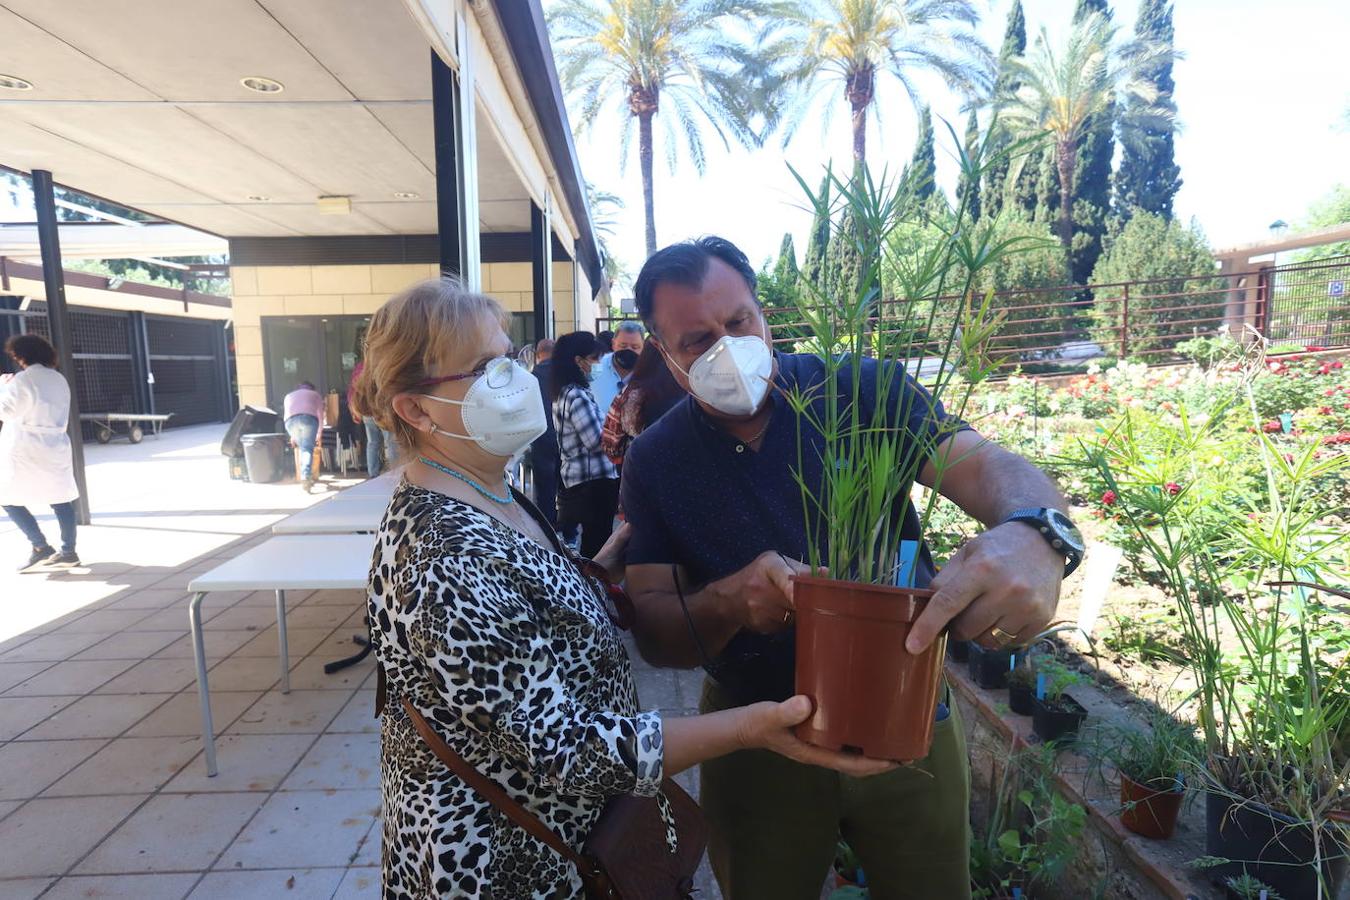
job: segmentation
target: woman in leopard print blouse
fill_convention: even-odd
[[[806,698],[665,721],[655,712],[640,712],[628,657],[602,602],[556,541],[510,491],[504,474],[511,455],[537,435],[528,432],[542,399],[533,377],[504,358],[511,350],[497,302],[441,280],[422,283],[388,301],[373,317],[366,338],[366,363],[353,395],[358,411],[394,433],[411,458],[380,528],[367,591],[374,646],[389,692],[382,719],[383,889],[385,898],[566,898],[580,895],[581,883],[572,865],[505,818],[439,761],[416,732],[401,704],[406,697],[454,750],[577,848],[609,798],[625,794],[654,796],[665,777],[712,757],[748,747],[767,747],[792,758],[859,775],[884,771],[890,764],[829,753],[798,742],[789,730],[811,712]],[[625,532],[618,531],[596,560],[619,580]]]

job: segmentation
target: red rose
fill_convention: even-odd
[[[1110,506],[1115,504],[1117,500],[1117,496],[1115,492],[1111,490],[1107,490],[1102,495],[1101,500],[1104,505]]]
[[[1343,361],[1337,360],[1331,363],[1331,368],[1338,370],[1343,368]]]
[[[1328,406],[1323,406],[1319,408],[1319,413],[1322,415],[1331,415],[1333,412],[1332,408]]]

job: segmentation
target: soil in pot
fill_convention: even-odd
[[[1120,776],[1120,796],[1122,807],[1120,817],[1123,825],[1132,832],[1151,839],[1168,839],[1174,832],[1184,796],[1184,790],[1178,789],[1176,778],[1157,778],[1146,784],[1134,780],[1122,772]]]
[[[1013,652],[1009,650],[989,650],[974,642],[969,643],[968,669],[970,676],[981,688],[993,690],[1006,687]]]
[[[932,591],[877,586],[803,576],[793,577],[796,614],[796,692],[810,696],[816,705],[813,715],[795,729],[800,739],[828,749],[854,751],[876,758],[909,763],[926,757],[931,747],[946,641],[945,634],[920,655],[909,654],[903,646],[911,627],[930,599]]]
[[[1087,714],[1086,709],[1068,694],[1063,694],[1054,700],[1033,697],[1033,731],[1046,742],[1057,741],[1072,741],[1076,739],[1080,727]]]
[[[1255,802],[1240,803],[1226,794],[1211,791],[1206,793],[1207,855],[1232,860],[1211,870],[1217,881],[1246,872],[1290,900],[1315,900],[1321,896],[1336,897],[1347,876],[1347,848],[1337,843],[1330,832],[1324,832],[1321,842],[1322,856],[1321,877],[1329,892],[1319,895],[1319,875],[1312,863],[1314,856],[1313,829],[1309,826]]]
[[[1035,692],[1034,687],[1026,685],[1009,684],[1009,708],[1018,715],[1029,716],[1034,715],[1034,700]]]

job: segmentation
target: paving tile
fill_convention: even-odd
[[[201,734],[202,726],[200,705],[195,688],[189,688],[175,695],[143,720],[139,721],[127,732],[127,736],[193,736]],[[219,692],[213,689],[211,693],[211,705],[214,727],[219,730],[227,727],[245,710],[261,697],[261,692]],[[144,695],[159,697],[163,700],[163,695]]]
[[[275,608],[275,591],[255,591],[248,594],[238,601],[238,606],[264,607]],[[297,606],[308,601],[314,591],[287,591],[287,607]]]
[[[29,661],[61,661],[69,658],[106,638],[106,636],[95,633],[61,633],[40,635],[0,656],[0,663],[7,663]]]
[[[288,628],[322,628],[330,630],[336,627],[347,619],[350,614],[349,609],[343,606],[327,605],[314,605],[308,604],[297,608],[288,608],[287,615]]]
[[[11,742],[0,747],[0,799],[25,799],[38,796],[43,790],[75,768],[108,742],[101,740],[71,740],[73,741]]]
[[[0,801],[0,820],[23,804],[24,801],[16,800],[10,800],[8,801]]]
[[[237,654],[222,661],[211,667],[208,678],[210,691],[214,694],[218,691],[249,691],[260,692],[269,689],[278,684],[280,676],[279,665],[274,652],[271,657],[242,657]]]
[[[31,801],[0,822],[0,871],[8,877],[60,875],[96,845],[145,799],[144,795],[119,796],[40,799]]]
[[[186,634],[189,630],[189,624],[188,605],[187,600],[164,607],[152,613],[135,624],[134,628],[139,631],[156,630],[170,631]],[[203,620],[209,622],[212,615],[224,611],[203,607]]]
[[[108,634],[115,633],[132,626],[147,616],[147,611],[138,609],[98,609],[59,628],[56,633],[88,633],[92,632]]]
[[[233,606],[208,620],[212,627],[233,630],[247,629],[251,627],[262,629],[276,622],[275,608],[244,606]],[[209,604],[213,601],[209,596],[204,604]]]
[[[208,869],[214,860],[233,842],[245,825],[267,798],[264,793],[214,793],[210,794],[162,794],[154,797],[138,810],[74,869],[77,874],[157,872]]]
[[[48,661],[34,661],[14,662],[0,661],[0,692],[4,692],[50,667],[52,663]]]
[[[340,868],[318,869],[272,869],[264,871],[248,871],[214,872],[207,875],[189,896],[189,900],[239,900],[243,898],[284,898],[288,900],[329,900],[347,870]]]
[[[383,826],[382,817],[377,817],[368,831],[352,865],[369,866],[381,866],[381,855],[383,835]]]
[[[379,900],[381,893],[381,870],[377,867],[355,867],[348,869],[332,900]]]
[[[676,672],[670,670],[654,670],[635,673],[639,704],[642,709],[667,709],[677,708],[681,706]]]
[[[188,593],[174,589],[152,588],[135,588],[128,592],[110,599],[106,608],[117,609],[136,609],[159,610],[181,602],[186,604]]]
[[[165,701],[164,695],[146,694],[142,695],[90,695],[77,700],[22,736],[22,741],[86,738],[113,738],[118,736]]]
[[[125,631],[109,636],[72,657],[79,660],[144,660],[174,641],[173,633],[160,631]]]
[[[0,697],[0,741],[11,740],[47,718],[75,700],[75,697]]]
[[[130,660],[68,660],[50,666],[22,683],[11,688],[6,692],[7,696],[45,696],[84,695],[96,689],[133,665]]]
[[[194,661],[188,659],[149,659],[135,664],[97,689],[98,694],[175,693],[195,684],[196,672]]]
[[[33,900],[41,895],[54,880],[50,878],[41,878],[33,879],[21,878],[0,880],[0,900]]]
[[[227,735],[216,739],[218,775],[208,778],[203,755],[199,754],[162,789],[162,793],[226,792],[237,791],[270,791],[277,788],[316,739],[311,735]]]
[[[204,648],[208,662],[222,659],[230,655],[257,636],[259,630],[229,630],[206,627],[203,632]],[[194,651],[190,633],[175,639],[171,638],[171,642],[152,655],[157,658],[194,659]]]
[[[124,737],[111,742],[43,793],[46,797],[145,793],[155,791],[167,782],[200,751],[200,738],[167,737],[147,738]],[[20,743],[8,746],[24,746]]]
[[[341,691],[307,690],[294,690],[288,694],[270,691],[234,722],[229,731],[235,733],[322,733],[350,698]]]
[[[362,606],[367,602],[365,591],[354,590],[324,589],[315,591],[307,602],[316,605],[329,605],[353,607]]]
[[[358,690],[327,729],[328,733],[371,733],[378,734],[380,730],[380,720],[374,716],[375,700],[375,690]]]
[[[288,618],[287,640],[289,654],[292,660],[300,659],[316,650],[332,633],[332,628],[293,628]],[[279,652],[279,644],[275,624],[259,630],[254,638],[234,653],[233,656],[276,658]],[[269,622],[276,622],[274,616]]]
[[[282,784],[282,790],[380,788],[380,751],[379,736],[372,734],[323,734]]]
[[[343,657],[338,654],[324,653],[319,650],[293,665],[290,676],[290,683],[292,690],[337,690],[356,691],[376,665],[373,655],[359,663],[329,674],[324,671],[325,665]],[[348,645],[352,651],[360,649],[352,645]]]
[[[279,867],[346,866],[351,862],[379,809],[380,798],[378,790],[308,791],[274,793],[218,863],[216,869]]]
[[[67,877],[59,880],[51,890],[43,896],[43,900],[83,900],[87,898],[104,898],[108,900],[181,900],[199,878],[198,873],[184,874],[131,875],[102,875],[90,877]]]

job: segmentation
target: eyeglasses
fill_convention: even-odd
[[[504,356],[496,358],[490,361],[482,368],[470,372],[430,378],[423,381],[416,385],[417,388],[427,388],[436,386],[440,384],[473,378],[486,377],[488,388],[496,389],[504,387],[511,382],[514,366],[513,359]]]

